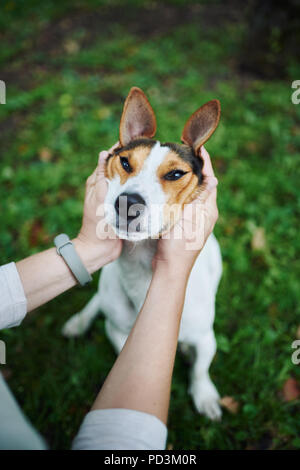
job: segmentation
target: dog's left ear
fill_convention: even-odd
[[[156,120],[154,112],[147,98],[142,90],[134,86],[130,91],[125,102],[120,124],[120,142],[123,147],[128,144],[133,140],[140,137],[152,138],[156,132]]]
[[[208,102],[201,106],[198,110],[194,112],[185,125],[181,138],[182,142],[192,147],[197,155],[198,153],[199,155],[200,147],[208,140],[215,130],[219,122],[221,109],[219,100],[214,99]]]

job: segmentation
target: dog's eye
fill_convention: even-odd
[[[124,157],[120,156],[120,158],[121,164],[124,170],[128,173],[132,172],[132,169],[130,165],[127,157]]]
[[[181,170],[172,170],[163,177],[165,180],[170,181],[174,181],[180,179],[184,174],[185,176],[186,172]]]

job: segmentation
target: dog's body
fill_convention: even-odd
[[[75,336],[85,332],[99,312],[103,312],[106,318],[106,332],[117,352],[121,350],[144,302],[152,277],[152,260],[156,250],[157,240],[146,238],[170,229],[170,224],[166,223],[165,208],[175,202],[178,206],[178,194],[186,193],[180,204],[192,199],[201,185],[202,179],[200,159],[193,152],[189,156],[187,148],[180,148],[174,144],[162,144],[158,141],[126,139],[120,132],[122,146],[107,164],[107,174],[109,182],[107,201],[111,205],[106,214],[106,219],[125,240],[121,256],[117,260],[103,268],[100,279],[98,291],[83,310],[70,319],[64,327],[64,335]],[[196,352],[196,358],[193,366],[190,390],[197,410],[212,419],[219,419],[221,415],[218,393],[209,376],[208,370],[216,350],[216,344],[213,328],[215,309],[215,297],[222,270],[220,248],[215,238],[212,234],[208,239],[192,270],[187,287],[184,308],[180,327],[179,340],[182,345],[193,346]],[[129,214],[133,204],[126,206],[126,213],[130,219],[139,220],[139,229],[131,229],[128,221],[122,225],[119,199],[124,193],[139,203],[138,217]],[[160,204],[157,214],[159,221],[159,229],[153,227],[153,217],[150,223],[151,227],[148,231],[149,219],[148,208],[154,204]],[[159,171],[163,174],[161,184],[158,175]],[[152,131],[147,134],[144,128],[144,135],[149,138]],[[128,98],[124,110],[128,113]],[[149,125],[149,114],[145,120]],[[148,113],[149,102],[146,106]],[[138,96],[139,100],[145,98]]]

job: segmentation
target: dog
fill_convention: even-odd
[[[156,131],[156,121],[153,109],[141,88],[133,87],[125,102],[120,124],[120,146],[108,158],[106,164],[106,177],[109,184],[105,202],[105,219],[114,229],[117,235],[124,240],[122,252],[119,258],[102,269],[98,291],[84,308],[67,322],[63,329],[63,334],[68,337],[78,336],[86,332],[94,319],[100,311],[106,316],[105,327],[106,333],[118,354],[121,350],[144,302],[152,278],[152,260],[156,250],[157,239],[163,232],[167,233],[176,222],[173,217],[172,223],[166,216],[169,208],[175,204],[181,209],[174,215],[177,220],[184,205],[194,199],[203,186],[203,177],[202,173],[203,161],[200,155],[200,149],[216,129],[220,116],[220,104],[218,100],[209,101],[198,109],[186,122],[181,138],[183,144],[163,143],[153,139]],[[191,375],[190,392],[197,410],[212,420],[219,420],[221,416],[218,392],[209,375],[209,368],[216,351],[216,343],[213,327],[215,312],[215,298],[222,271],[222,261],[219,245],[215,237],[211,233],[193,268],[188,283],[179,336],[179,343],[185,348],[193,346],[196,353]],[[125,205],[121,212],[122,198],[125,198]]]

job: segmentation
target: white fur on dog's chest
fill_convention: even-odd
[[[135,243],[124,241],[124,244],[121,256],[116,262],[119,272],[121,284],[126,294],[137,310],[137,314],[145,299],[152,277],[152,260],[156,250],[157,240],[146,240],[141,242]]]

